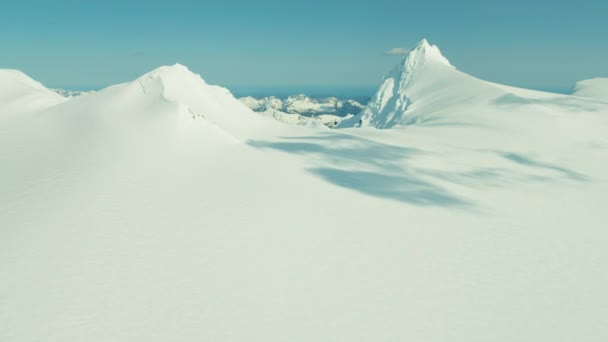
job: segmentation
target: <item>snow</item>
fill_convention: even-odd
[[[326,127],[333,128],[337,126],[342,120],[352,118],[350,114],[344,117],[328,114],[323,114],[311,117],[305,116],[298,114],[292,114],[272,109],[270,109],[258,113],[264,116],[269,117],[286,124],[320,128]]]
[[[95,91],[89,91],[73,90],[54,88],[50,89],[50,90],[62,96],[67,98],[71,98],[83,96],[95,93]]]
[[[20,71],[7,69],[0,69],[0,113],[14,113],[18,111],[32,111],[59,103],[65,100],[63,97],[49,90],[39,83]]]
[[[238,99],[253,110],[257,112],[262,112],[268,110],[279,110],[279,111],[283,109],[283,101],[277,97],[273,96],[267,97],[261,99],[257,99],[253,97],[249,96]]]
[[[352,100],[343,100],[333,97],[321,99],[314,99],[305,95],[304,94],[290,96],[283,100],[273,96],[257,99],[253,97],[246,97],[240,98],[240,101],[256,112],[263,112],[269,110],[279,111],[289,114],[298,114],[309,117],[324,115],[332,115],[342,117],[352,114],[357,114],[365,107],[356,101]]]
[[[608,104],[597,100],[518,89],[479,80],[454,69],[430,44],[422,42],[412,58],[398,66],[363,113],[349,121],[353,127],[362,119],[364,127],[332,130],[314,125],[286,125],[252,111],[223,88],[210,85],[183,66],[162,67],[135,80],[80,97],[65,99],[19,73],[2,70],[0,81],[0,341],[379,341],[607,341],[606,317],[608,305],[606,202],[608,194]]]
[[[434,46],[424,40],[405,57],[401,63],[386,76],[381,86],[363,111],[352,119],[343,121],[340,127],[369,126],[380,128],[396,128],[411,125],[442,125],[449,124],[501,126],[534,119],[539,115],[531,117],[530,113],[544,113],[548,115],[568,115],[572,112],[602,111],[606,106],[596,102],[564,95],[529,90],[506,86],[481,80],[457,70],[441,53],[438,47]],[[489,116],[488,111],[494,113]]]
[[[608,103],[608,78],[596,78],[592,79],[581,81],[576,84],[572,93],[572,95],[583,97],[591,98],[603,101]]]

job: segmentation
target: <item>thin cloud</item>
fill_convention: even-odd
[[[386,51],[385,52],[384,54],[387,55],[406,55],[410,50],[406,48],[396,47],[398,48],[393,48]]]

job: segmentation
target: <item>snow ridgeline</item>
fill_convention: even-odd
[[[264,132],[265,128],[274,126],[267,119],[251,110],[233,96],[227,88],[207,84],[201,76],[190,71],[186,66],[176,64],[172,66],[163,66],[145,74],[133,81],[108,87],[99,91],[80,93],[68,93],[56,90],[47,92],[56,98],[57,94],[65,94],[59,106],[50,105],[46,110],[51,112],[76,113],[83,111],[93,111],[92,116],[116,116],[116,120],[126,122],[139,120],[141,113],[148,112],[150,117],[158,116],[174,121],[180,129],[192,130],[201,124],[211,130],[230,139],[246,136],[248,132]],[[198,121],[198,125],[190,126],[189,121]],[[116,113],[131,113],[117,117]]]
[[[335,127],[343,120],[359,113],[365,107],[355,100],[342,100],[332,97],[321,99],[314,99],[302,94],[288,97],[284,100],[274,96],[264,97],[259,99],[249,96],[238,99],[256,112],[260,113],[265,116],[272,117],[281,122],[288,124],[319,127],[319,124],[332,128]]]
[[[395,128],[413,125],[443,124],[456,121],[465,124],[482,124],[489,120],[491,124],[512,112],[513,107],[520,108],[515,112],[522,113],[531,111],[568,112],[565,106],[582,108],[597,107],[597,103],[572,96],[535,91],[507,86],[481,80],[457,70],[442,54],[437,46],[432,45],[423,39],[384,79],[381,86],[361,113],[348,120],[343,120],[339,127],[358,127]],[[599,99],[606,98],[607,85],[605,80],[598,79],[594,81],[586,81],[578,84],[574,95]],[[489,111],[498,113],[492,116],[480,114]]]
[[[289,96],[285,101],[273,96],[258,99],[251,97],[245,97],[238,99],[244,104],[264,117],[268,117],[286,124],[313,127],[327,127],[334,128],[344,119],[349,118],[358,113],[365,107],[355,100],[340,100],[334,97],[317,100],[302,94],[299,95]],[[94,94],[97,91],[84,91],[59,89],[55,88],[50,90],[68,99]]]
[[[596,99],[603,101],[608,102],[608,78],[596,78],[592,79],[577,82],[572,92],[572,95],[577,96]]]
[[[96,92],[94,91],[73,90],[68,89],[54,88],[52,88],[48,89],[66,98],[73,98],[88,95]]]
[[[58,104],[66,100],[64,97],[48,89],[39,82],[35,81],[24,73],[18,70],[6,69],[0,69],[0,108],[3,114],[13,114],[10,112],[33,111],[38,110]]]
[[[486,106],[490,100],[505,104],[512,100],[514,104],[529,104],[539,99],[550,107],[552,101],[547,99],[552,96],[554,103],[563,102],[577,102],[574,98],[566,98],[562,95],[533,91],[511,87],[480,80],[457,70],[442,54],[438,47],[423,39],[385,78],[377,92],[366,106],[352,100],[341,100],[334,97],[323,99],[313,99],[303,94],[291,96],[284,100],[271,96],[258,99],[250,96],[238,99],[247,106],[261,115],[286,124],[313,127],[353,127],[370,126],[378,128],[393,128],[439,121],[447,119],[441,113],[443,109],[450,108],[449,119],[459,118],[457,107],[469,108]],[[608,79],[603,78],[578,82],[571,95],[608,102]],[[86,92],[51,89],[67,99],[88,95],[95,92]],[[479,119],[471,117],[465,120],[471,121]],[[32,99],[30,103],[35,104],[36,100]]]

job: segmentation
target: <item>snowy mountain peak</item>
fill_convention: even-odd
[[[170,74],[174,73],[189,74],[193,74],[189,69],[187,66],[177,63],[173,65],[161,66],[153,70],[151,73],[162,74]]]
[[[429,43],[426,39],[422,39],[418,45],[408,53],[401,63],[394,68],[384,79],[382,85],[363,111],[351,120],[344,120],[341,126],[373,126],[381,128],[387,128],[410,123],[410,118],[405,114],[411,106],[432,94],[442,92],[441,88],[452,83],[444,81],[454,77],[458,72],[442,54],[438,47]]]
[[[7,69],[0,69],[0,112],[16,111],[26,111],[49,107],[65,101],[64,97],[48,89],[43,85],[19,70]]]
[[[410,51],[403,61],[401,65],[405,70],[409,71],[413,71],[416,66],[421,66],[426,63],[430,61],[430,62],[443,64],[449,66],[453,68],[448,59],[443,56],[439,48],[435,45],[431,45],[426,39],[422,39],[414,49]]]
[[[169,66],[161,66],[118,88],[109,88],[105,91],[100,92],[100,96],[111,96],[104,101],[116,102],[115,98],[128,99],[127,105],[136,106],[146,103],[146,108],[163,106],[168,103],[172,105],[174,110],[185,120],[203,121],[234,137],[245,135],[249,132],[263,129],[268,121],[256,114],[246,106],[235,98],[228,89],[206,83],[201,76],[193,72],[183,65],[177,64]]]
[[[423,70],[435,70],[432,74],[443,74],[456,69],[450,63],[442,54],[438,47],[429,43],[424,38],[414,49],[410,51],[400,64],[389,74],[385,80],[392,80],[393,86],[397,87],[394,93],[402,93],[409,84],[415,79],[420,77],[419,74],[424,74]],[[403,99],[402,104],[410,101]]]
[[[46,87],[39,82],[33,79],[21,71],[14,69],[0,69],[0,83],[5,84],[12,84],[13,87],[17,86],[29,88],[44,91],[50,92]]]
[[[137,79],[140,83],[154,81],[159,81],[166,86],[183,86],[183,84],[196,85],[205,84],[205,82],[200,75],[194,73],[185,66],[180,64],[175,64],[171,66],[162,66],[147,73]]]
[[[178,64],[170,66],[162,66],[147,73],[132,82],[132,86],[144,93],[148,95],[157,95],[171,102],[187,104],[204,98],[208,102],[213,102],[217,96],[227,96],[231,98],[233,97],[227,89],[207,84],[201,76],[191,71],[185,66]]]
[[[432,51],[436,46],[431,45],[428,41],[427,39],[423,38],[416,46],[413,50],[409,50],[412,51],[418,50],[425,51]],[[440,51],[439,54],[441,54]]]

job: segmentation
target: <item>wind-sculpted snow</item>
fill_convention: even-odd
[[[307,170],[312,173],[333,184],[369,195],[417,205],[444,206],[466,206],[466,201],[452,194],[422,177],[418,172],[407,167],[407,159],[414,154],[423,154],[415,149],[385,144],[346,134],[321,134],[315,136],[291,138],[285,138],[275,142],[255,141],[249,142],[252,146],[263,149],[274,149],[297,154],[304,155],[313,160],[317,160],[318,165]]]
[[[351,127],[372,126],[378,128],[394,128],[425,124],[443,124],[457,121],[463,124],[492,126],[506,116],[518,116],[520,120],[528,120],[524,116],[550,112],[566,115],[573,109],[588,111],[605,110],[606,106],[597,102],[569,96],[522,89],[492,83],[478,79],[457,70],[441,53],[438,48],[423,40],[385,78],[379,89],[363,111],[351,119],[342,121],[339,127]]]
[[[599,100],[531,91],[485,82],[457,71],[429,44],[383,83],[382,90],[361,114],[342,123],[362,127],[331,130],[308,116],[282,125],[284,112],[254,113],[223,88],[211,85],[181,65],[162,67],[131,81],[82,96],[64,98],[20,73],[0,70],[0,341],[124,341],[135,342],[198,341],[571,341],[602,342],[608,340],[606,327],[608,242],[606,203],[608,199],[608,104]]]
[[[486,160],[469,169],[456,172],[436,169],[432,170],[416,167],[416,160],[427,158],[433,153],[415,148],[393,145],[349,134],[323,133],[312,136],[300,137],[285,137],[275,141],[250,141],[249,144],[257,148],[278,150],[292,154],[303,155],[313,162],[308,171],[333,184],[369,195],[423,206],[454,206],[471,209],[475,207],[473,200],[460,197],[440,185],[439,179],[458,184],[467,181],[488,182],[487,186],[514,182],[531,183],[538,181],[558,181],[563,180],[588,181],[586,176],[575,171],[549,163],[535,160],[522,154],[492,150],[477,152],[479,161]],[[528,168],[522,168],[499,159],[503,158]]]
[[[572,95],[583,97],[591,98],[603,101],[608,103],[608,78],[596,78],[594,79],[586,80],[578,82],[575,86],[572,92]]]
[[[33,111],[43,109],[55,105],[64,101],[63,97],[49,90],[38,82],[32,79],[21,71],[15,70],[0,69],[0,115],[12,113]]]

